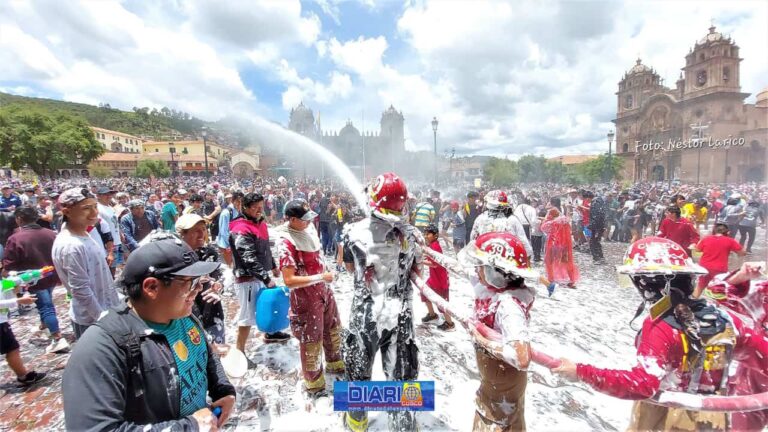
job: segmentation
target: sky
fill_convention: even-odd
[[[457,155],[493,155],[497,156],[590,154],[608,151],[606,137],[615,115],[617,83],[638,57],[658,72],[672,88],[689,50],[713,22],[719,31],[732,36],[741,49],[741,85],[750,102],[768,83],[768,1],[749,1],[503,1],[415,0],[406,2],[362,0],[177,0],[157,1],[59,0],[26,1],[0,0],[0,92],[95,104],[107,103],[116,108],[168,106],[213,122],[229,114],[256,115],[286,126],[290,109],[302,102],[320,117],[323,130],[339,130],[349,120],[367,130],[378,131],[381,113],[391,105],[405,116],[406,148],[423,151],[433,147],[432,117],[438,118],[437,144],[441,154],[454,150]]]

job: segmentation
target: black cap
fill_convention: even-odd
[[[116,193],[117,191],[111,188],[106,186],[102,186],[97,189],[96,194],[99,195],[109,194]]]
[[[286,203],[284,210],[284,215],[287,217],[295,217],[305,221],[310,221],[317,217],[317,213],[311,210],[309,205],[306,200],[300,199],[295,199]]]
[[[153,242],[143,245],[130,254],[122,274],[124,284],[129,285],[140,283],[147,277],[165,277],[170,276],[197,277],[209,274],[219,268],[220,263],[216,262],[199,261],[197,254],[185,243],[179,239],[167,239]]]

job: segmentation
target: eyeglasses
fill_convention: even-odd
[[[178,297],[185,298],[197,290],[201,287],[201,283],[202,277],[198,277],[191,280],[186,279],[172,278],[163,279],[166,285],[170,285],[174,280],[182,282],[191,282],[188,288],[181,291]]]

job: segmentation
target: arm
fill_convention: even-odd
[[[128,391],[127,362],[125,354],[101,328],[95,327],[80,339],[64,371],[62,383],[62,396],[67,430],[107,430],[133,432],[172,430],[193,431],[198,429],[196,421],[191,415],[177,420],[145,425],[125,421],[126,395]]]
[[[125,240],[125,243],[129,251],[133,251],[138,247],[138,243],[135,239],[133,235],[131,224],[129,223],[127,215],[120,219],[120,223]]]
[[[21,258],[19,255],[18,245],[15,236],[11,236],[7,241],[5,247],[2,260],[3,268],[2,275],[6,276],[8,271],[13,271],[24,270],[26,269],[19,268],[19,262]]]
[[[309,286],[313,286],[318,283],[324,282],[329,283],[333,281],[333,274],[329,272],[325,272],[320,274],[308,276],[296,276],[296,267],[292,266],[287,267],[282,267],[281,270],[285,284],[290,289],[297,289]]]
[[[270,272],[263,266],[259,260],[258,246],[256,240],[250,235],[234,233],[232,235],[233,244],[230,246],[235,249],[240,257],[244,264],[248,268],[248,272],[266,285],[271,287],[272,282]]]
[[[104,309],[97,301],[94,295],[91,278],[89,277],[85,263],[87,259],[84,252],[83,247],[71,247],[62,251],[61,261],[55,264],[56,270],[59,275],[63,273],[67,275],[67,287],[73,298],[79,304],[78,311],[86,313],[89,324],[90,323],[96,322]]]

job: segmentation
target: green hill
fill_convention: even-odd
[[[186,113],[164,107],[159,110],[155,109],[134,107],[132,111],[123,111],[112,108],[107,103],[99,106],[49,99],[20,96],[0,92],[0,106],[12,104],[38,108],[50,111],[62,111],[85,118],[90,125],[131,134],[157,137],[171,135],[175,132],[183,134],[190,134],[198,130],[207,123]]]

